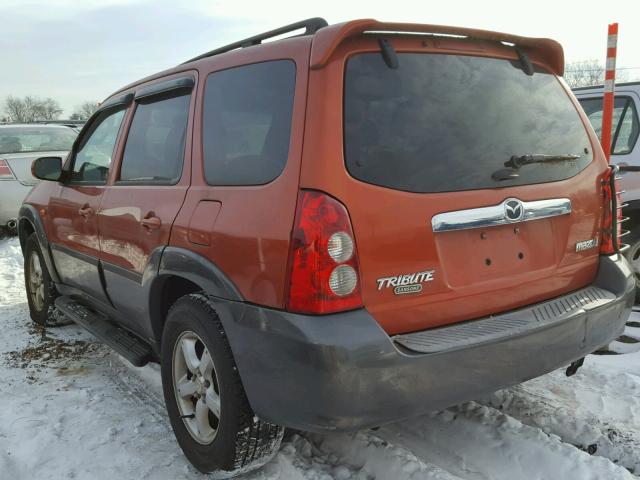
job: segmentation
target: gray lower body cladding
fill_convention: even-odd
[[[422,354],[405,346],[410,343],[389,337],[364,309],[335,315],[317,316],[300,315],[234,302],[220,301],[217,306],[232,348],[250,404],[260,418],[283,426],[310,431],[352,431],[410,417],[456,404],[541,375],[568,364],[596,350],[618,336],[623,330],[633,304],[635,284],[629,265],[621,255],[601,257],[599,273],[591,288],[599,289],[605,298],[594,299],[595,303],[567,309],[555,320],[547,318],[543,322],[524,329],[520,321],[517,330],[441,347]],[[503,314],[514,319],[540,309],[539,305]],[[575,292],[554,300],[569,305],[577,300]],[[429,331],[419,333],[424,337]]]

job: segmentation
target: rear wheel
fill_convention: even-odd
[[[27,238],[25,245],[25,255],[24,266],[25,284],[30,315],[33,321],[44,326],[51,326],[58,325],[60,315],[55,306],[55,299],[58,295],[55,286],[52,281],[43,258],[35,232]]]
[[[162,379],[165,401],[174,433],[184,453],[194,466],[204,473],[215,472],[225,477],[259,468],[278,451],[284,428],[259,420],[250,408],[222,325],[215,311],[213,302],[203,294],[190,294],[179,299],[169,311],[164,329],[162,341]]]

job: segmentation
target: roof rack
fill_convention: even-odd
[[[233,50],[261,44],[264,40],[305,28],[305,31],[299,36],[309,35],[313,35],[320,29],[328,26],[327,20],[319,17],[315,17],[309,19],[303,20],[241,40],[213,50],[193,58],[183,63],[184,64],[199,60],[205,58],[213,56]]]

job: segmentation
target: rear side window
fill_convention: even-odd
[[[141,101],[137,106],[129,132],[124,152],[120,174],[120,182],[173,184],[179,180],[182,171],[190,98],[188,94],[167,97],[153,97],[146,101]]]
[[[622,155],[631,153],[638,139],[640,127],[637,110],[634,102],[632,98],[628,96],[615,96],[612,131],[612,146],[611,150],[613,155]],[[602,120],[603,101],[602,97],[598,97],[579,100],[592,125],[598,136],[601,134]]]
[[[258,185],[267,183],[278,177],[285,167],[288,155],[295,84],[295,64],[287,59],[242,66],[214,73],[209,76],[206,83],[204,106],[203,131],[204,170],[207,183],[214,185]]]
[[[589,138],[575,107],[555,76],[537,69],[532,76],[525,75],[518,63],[500,59],[456,55],[400,53],[398,69],[389,69],[378,52],[351,56],[346,66],[344,102],[344,144],[346,165],[350,174],[361,181],[399,190],[414,192],[441,192],[491,188],[556,181],[574,176],[592,161]],[[511,157],[528,154],[579,155],[577,160],[521,166],[516,179],[499,181],[492,178],[492,173],[502,168]]]

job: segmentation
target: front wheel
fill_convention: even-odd
[[[260,420],[254,414],[247,400],[230,347],[212,301],[203,293],[185,295],[173,305],[168,314],[163,334],[161,367],[164,396],[171,423],[178,442],[186,456],[197,469],[205,473],[215,472],[220,477],[229,477],[240,472],[247,472],[263,465],[277,452],[283,435],[283,428]]]
[[[24,268],[25,284],[30,315],[33,321],[44,326],[51,326],[60,324],[60,314],[57,310],[54,303],[55,299],[58,295],[54,284],[50,276],[43,258],[38,240],[34,232],[27,239],[25,245],[25,263]]]

